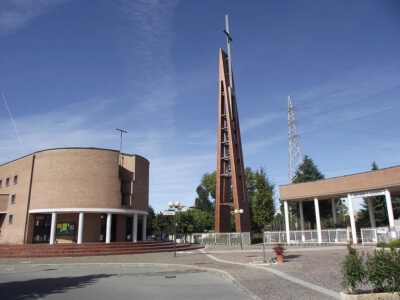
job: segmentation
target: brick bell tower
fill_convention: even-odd
[[[217,156],[217,167],[215,213],[215,232],[231,232],[230,227],[231,213],[236,212],[235,216],[236,232],[250,232],[251,228],[249,207],[247,199],[243,158],[239,121],[233,78],[230,49],[230,43],[232,39],[229,34],[229,30],[228,15],[226,15],[226,30],[223,30],[227,37],[227,41],[228,55],[220,48],[219,55],[219,92],[218,125]]]

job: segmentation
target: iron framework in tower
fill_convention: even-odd
[[[290,96],[288,96],[288,107],[287,111],[288,119],[288,139],[289,171],[288,169],[289,177],[289,183],[292,183],[296,176],[296,172],[299,166],[302,162],[300,154],[298,139],[299,137],[296,131],[296,126],[297,122],[295,121],[294,116],[295,107],[293,107]]]
[[[238,112],[237,108],[232,69],[230,49],[230,43],[232,39],[229,33],[228,15],[226,18],[226,30],[223,30],[227,37],[228,55],[220,48],[219,55],[219,98],[218,121],[217,160],[215,216],[215,232],[230,232],[231,211],[236,210],[243,210],[243,213],[235,215],[236,232],[250,232],[251,228],[250,223],[250,214],[247,199],[243,158]]]

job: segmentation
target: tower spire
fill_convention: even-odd
[[[246,190],[243,157],[240,132],[239,119],[237,109],[230,52],[230,43],[232,39],[229,32],[228,16],[226,14],[226,28],[224,31],[227,37],[228,55],[220,48],[219,71],[219,98],[218,121],[217,162],[215,216],[215,232],[230,232],[231,209],[243,212],[239,214],[235,214],[236,232],[250,232],[250,216]]]
[[[288,170],[289,178],[289,183],[292,183],[295,178],[297,169],[302,162],[300,155],[299,145],[298,140],[299,137],[296,131],[296,126],[297,122],[295,121],[294,116],[295,107],[293,107],[290,96],[288,94],[288,107],[287,111],[288,119],[288,151],[289,159],[288,157],[289,165],[289,172]]]

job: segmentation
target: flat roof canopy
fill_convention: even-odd
[[[283,200],[298,202],[303,201],[313,201],[316,196],[320,200],[336,198],[346,198],[350,192],[355,197],[363,197],[374,196],[379,194],[386,189],[391,193],[391,196],[400,196],[400,166],[395,166],[393,167],[339,177],[309,182],[294,184],[283,185],[279,186],[280,192],[280,199]]]

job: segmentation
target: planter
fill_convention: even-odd
[[[276,258],[278,263],[283,263],[284,261],[284,255],[282,254],[277,254],[277,257]]]
[[[357,294],[348,294],[341,292],[340,295],[340,299],[343,300],[391,300],[400,299],[400,297],[398,293],[377,293]]]

